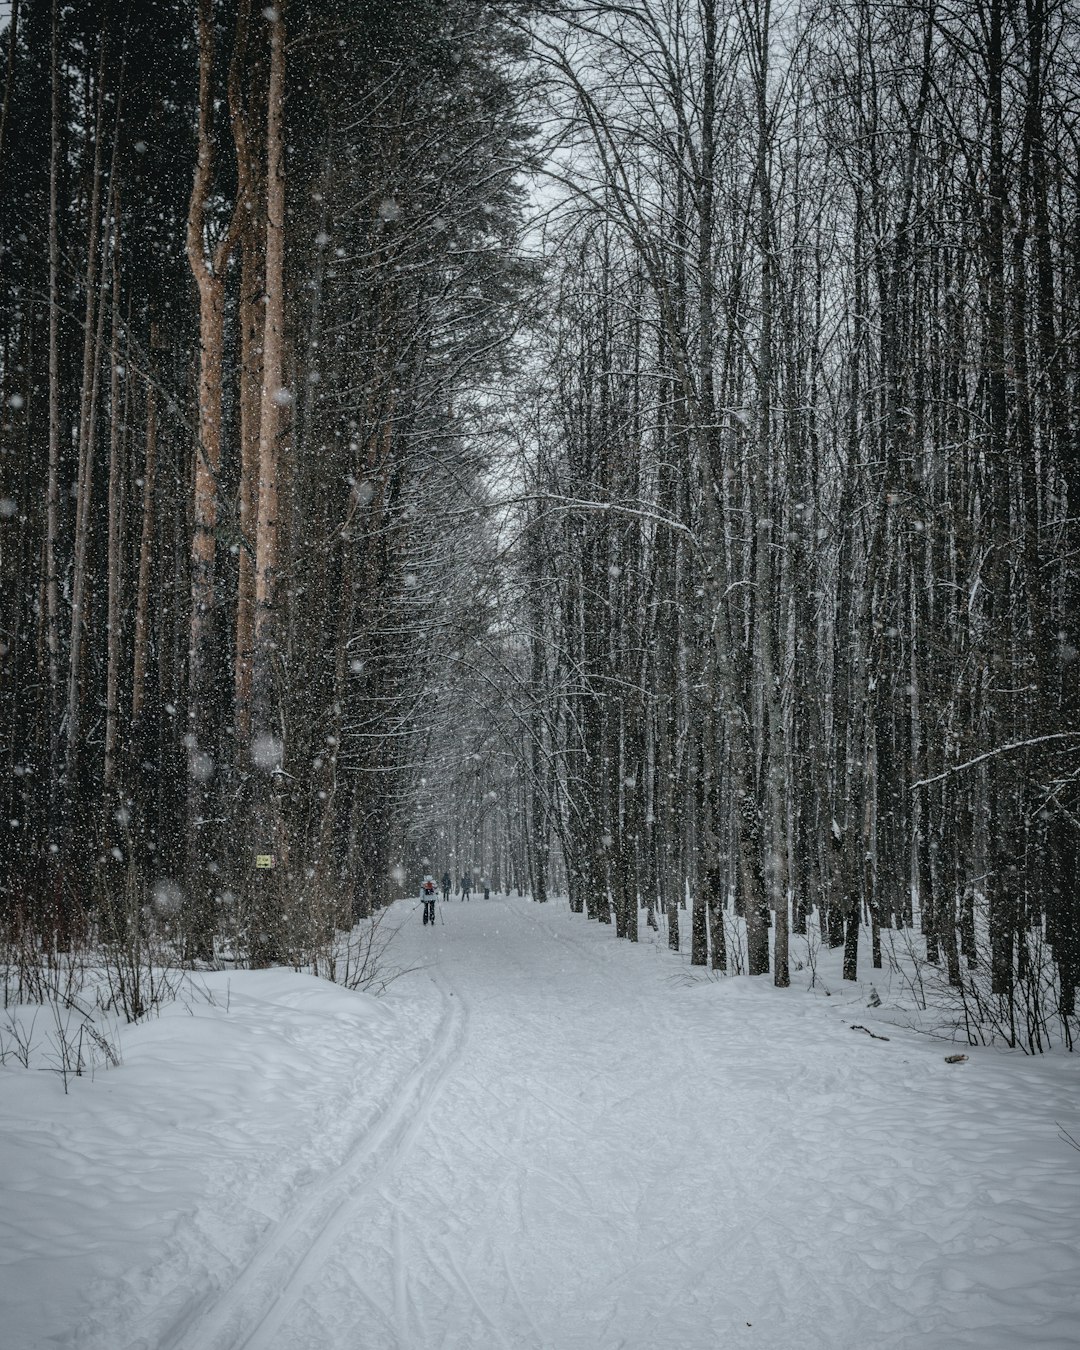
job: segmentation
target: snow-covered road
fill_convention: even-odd
[[[195,1261],[189,1249],[239,1197],[258,1209],[261,1164],[273,1166],[273,1146],[232,1172],[212,1166],[217,1131],[204,1130],[214,1186],[201,1189],[136,1275],[124,1274],[111,1307],[108,1280],[93,1284],[91,1313],[48,1344],[156,1350],[699,1350],[746,1345],[766,1350],[1008,1350],[1080,1346],[1080,1156],[1060,1140],[1055,1122],[1076,1119],[1080,1093],[1076,1062],[976,1051],[962,1067],[944,1063],[951,1046],[871,1023],[888,1041],[857,1033],[827,1000],[744,980],[691,979],[683,961],[655,945],[628,946],[557,903],[454,901],[438,907],[443,921],[430,931],[411,915],[395,943],[395,960],[418,967],[359,1022],[337,1008],[356,996],[329,989],[321,1037],[307,1053],[316,1081],[324,1052],[345,1064],[351,1039],[361,1070],[327,1085],[323,1110],[282,1073],[279,1095],[283,1139],[295,1136],[303,1107],[309,1166],[275,1197],[257,1232],[234,1223],[214,1254]],[[273,972],[232,978],[241,1019],[245,981],[303,980]]]

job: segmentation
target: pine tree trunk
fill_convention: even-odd
[[[197,160],[187,219],[186,256],[198,288],[200,349],[198,438],[193,475],[186,746],[188,751],[187,896],[184,919],[189,958],[211,961],[216,920],[212,865],[218,854],[214,782],[221,750],[214,733],[220,711],[223,611],[217,591],[216,533],[219,517],[224,346],[225,272],[241,224],[243,204],[238,198],[228,227],[208,258],[205,236],[207,207],[214,181],[214,0],[199,0],[198,23],[199,65],[199,112]]]
[[[240,61],[247,48],[250,0],[242,0],[238,8],[235,50],[229,77],[230,118],[238,168],[238,208],[243,211],[241,232],[242,262],[238,308],[240,348],[240,385],[238,393],[240,453],[238,500],[239,549],[234,650],[233,692],[238,764],[245,765],[250,751],[252,679],[255,610],[254,553],[258,507],[259,451],[264,313],[263,296],[266,228],[264,216],[263,179],[251,141],[256,129],[247,123],[240,82]]]
[[[255,547],[255,605],[252,685],[252,741],[256,766],[253,832],[254,853],[270,855],[274,866],[255,878],[258,934],[255,958],[258,963],[275,961],[282,955],[280,889],[286,861],[286,842],[282,836],[278,777],[285,751],[276,684],[281,629],[277,577],[279,545],[279,494],[286,409],[290,397],[284,382],[284,223],[285,195],[283,117],[285,63],[284,4],[280,0],[275,10],[266,11],[270,35],[270,62],[266,132],[266,198],[265,309],[259,439],[259,468]]]

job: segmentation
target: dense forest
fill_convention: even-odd
[[[11,16],[3,128],[3,379],[5,919],[63,945],[89,925],[143,924],[147,906],[169,918],[191,960],[211,960],[222,935],[243,960],[279,960],[311,942],[309,929],[348,923],[401,892],[419,776],[430,740],[438,657],[475,623],[475,515],[483,494],[483,442],[472,437],[478,394],[501,371],[523,269],[514,250],[524,139],[512,66],[519,43],[496,5],[431,3],[282,5],[90,2],[20,4]]]
[[[281,0],[16,0],[7,8],[0,136],[0,738],[6,827],[0,832],[0,900],[8,961],[25,985],[36,965],[103,943],[148,943],[177,962],[313,963],[326,944],[445,866],[570,907],[633,942],[647,923],[699,965],[787,982],[792,941],[816,932],[854,981],[902,945],[962,1001],[965,1018],[1031,1050],[1075,1039],[1080,975],[1080,84],[1080,25],[1070,0],[894,0],[781,4],[763,0]]]

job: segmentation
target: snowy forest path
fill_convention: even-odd
[[[1044,1299],[1045,1336],[1035,1335],[1026,1287],[1070,1261],[1069,1194],[1035,1240],[1033,1184],[1052,1192],[1054,1177],[1016,1175],[1007,1132],[1032,1105],[946,1067],[941,1044],[900,1033],[886,1042],[856,1035],[819,1000],[751,981],[698,978],[659,945],[630,946],[559,904],[479,900],[438,906],[446,921],[427,929],[403,905],[397,957],[414,970],[387,997],[415,1010],[420,999],[438,1028],[434,1041],[368,1139],[222,1296],[212,1313],[215,1340],[196,1327],[178,1344],[208,1350],[613,1350],[684,1350],[742,1344],[781,1350],[985,1347],[994,1318],[1025,1327],[1023,1343],[1064,1349],[1068,1311]]]

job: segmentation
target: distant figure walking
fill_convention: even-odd
[[[482,886],[484,898],[486,900],[490,898],[490,885],[488,880],[484,879],[482,882]]]
[[[469,900],[472,887],[472,879],[470,873],[467,872],[462,875],[460,885],[462,901]]]
[[[442,878],[442,892],[444,901],[448,901],[452,888],[452,878],[449,871],[444,871]]]
[[[422,886],[423,914],[423,924],[435,924],[435,906],[436,892],[434,880],[431,876],[426,876]]]

